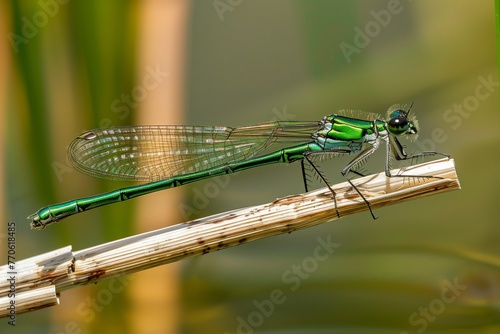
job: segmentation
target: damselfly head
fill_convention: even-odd
[[[414,140],[417,138],[418,132],[418,123],[414,115],[409,116],[411,108],[413,104],[413,102],[409,109],[405,111],[403,106],[399,105],[394,105],[389,108],[388,113],[387,128],[390,133],[397,136],[404,135],[409,138],[407,139]]]

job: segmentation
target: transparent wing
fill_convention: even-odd
[[[339,110],[336,114],[348,117],[353,118],[372,121],[376,120],[381,119],[381,115],[379,114],[368,112],[358,110],[342,109],[344,110]]]
[[[182,174],[200,171],[217,166],[254,157],[275,142],[305,142],[311,139],[311,135],[321,127],[318,121],[276,121],[257,125],[233,128],[212,126],[150,126],[118,127],[106,129],[97,129],[84,132],[71,143],[68,150],[69,160],[76,169],[85,174],[106,179],[123,180],[154,181]]]

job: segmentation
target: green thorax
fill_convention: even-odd
[[[379,133],[386,131],[386,122],[382,120],[366,120],[360,119],[337,115],[332,115],[324,118],[324,128],[317,132],[317,136],[327,139],[337,141],[354,141],[363,142],[373,140],[377,137]]]

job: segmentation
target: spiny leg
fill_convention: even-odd
[[[366,175],[360,172],[355,170],[351,170],[350,172],[355,174],[359,176],[359,177],[363,177],[366,176]]]
[[[307,178],[308,177],[307,173],[305,169],[304,159],[302,159],[301,162],[301,168],[303,180],[304,184],[305,192],[308,192],[308,182],[309,182]]]
[[[342,169],[341,173],[344,177],[355,190],[363,200],[366,204],[369,210],[371,215],[374,220],[378,218],[378,217],[374,215],[372,208],[370,203],[361,192],[353,183],[347,176],[351,172],[357,173],[353,171],[353,167],[365,159],[373,153],[378,147],[378,142],[374,141],[373,143],[369,143],[370,146],[364,150],[359,154],[346,166]]]
[[[449,155],[441,152],[433,151],[425,151],[410,155],[408,155],[403,146],[395,136],[390,136],[388,141],[385,142],[391,144],[386,146],[392,152],[397,161],[405,160],[414,159],[414,158],[438,155],[449,158]]]
[[[311,173],[314,172],[319,180],[325,183],[329,183],[324,175],[317,165],[316,166],[315,164],[313,168],[313,163],[311,163],[311,159],[308,159],[309,164],[306,165],[304,162],[305,158],[301,160],[301,167],[303,179],[304,184],[305,192],[308,192],[310,188],[309,186],[311,182]],[[308,155],[317,155],[319,154],[326,155],[322,152],[309,152],[305,154]]]
[[[385,173],[387,177],[391,177],[416,178],[433,178],[442,179],[442,177],[434,176],[409,175],[405,174],[397,175],[392,175],[390,172],[390,153],[392,152],[396,160],[401,161],[409,160],[417,158],[438,155],[449,158],[449,155],[441,152],[433,151],[425,151],[410,155],[407,154],[403,146],[396,137],[391,136],[387,139],[383,139],[386,141],[386,160]]]
[[[306,160],[327,187],[331,193],[332,193],[335,207],[335,210],[338,218],[340,218],[340,216],[337,205],[336,194],[334,190],[331,187],[329,183],[312,161],[308,156],[315,153],[320,154],[324,152],[305,152],[307,153],[302,156],[304,156],[304,160],[302,160],[302,169],[305,182],[306,182],[305,176],[304,165],[303,161]],[[306,185],[306,190],[307,188],[307,183]]]

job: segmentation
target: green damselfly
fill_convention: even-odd
[[[358,154],[340,172],[367,205],[373,218],[376,218],[369,203],[360,191],[347,176],[351,173],[361,175],[357,168],[366,158],[376,151],[381,143],[386,145],[385,174],[389,177],[420,177],[416,175],[391,175],[390,170],[391,153],[398,160],[437,154],[447,156],[438,152],[423,152],[412,155],[407,154],[397,137],[403,135],[414,141],[417,135],[418,126],[414,115],[399,105],[395,105],[388,109],[387,120],[382,119],[376,114],[353,111],[344,111],[325,117],[320,121],[274,121],[251,126],[236,127],[198,126],[140,126],[99,129],[84,132],[70,144],[68,152],[70,161],[75,168],[85,174],[106,179],[140,181],[148,183],[127,187],[99,195],[68,201],[43,208],[28,217],[33,228],[39,229],[69,216],[101,206],[119,202],[161,190],[213,177],[271,164],[300,161],[305,188],[309,190],[305,169],[307,163],[330,190],[334,198],[336,214],[340,216],[336,206],[335,193],[313,162],[314,158],[335,155]],[[292,145],[264,155],[257,155],[275,143],[286,143]]]

